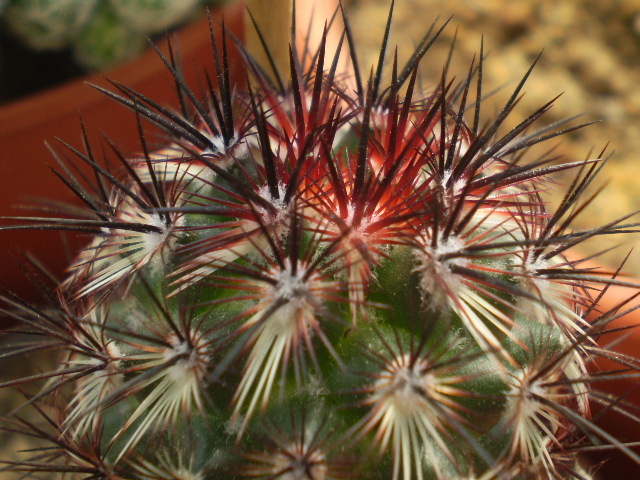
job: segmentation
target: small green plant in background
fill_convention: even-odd
[[[216,68],[200,93],[183,83],[173,56],[163,59],[174,78],[182,110],[172,111],[118,83],[104,93],[134,112],[140,123],[140,156],[126,159],[110,142],[57,151],[58,174],[85,206],[36,217],[17,217],[5,228],[59,229],[87,236],[87,244],[53,294],[43,288],[46,304],[36,307],[7,292],[2,297],[2,312],[20,323],[16,330],[27,339],[3,347],[3,357],[19,360],[45,350],[61,353],[55,368],[1,384],[25,391],[26,403],[5,418],[5,429],[38,439],[38,447],[6,461],[8,471],[89,479],[173,479],[256,478],[288,480],[369,479],[592,479],[578,457],[593,444],[621,450],[640,464],[637,454],[592,422],[593,409],[625,410],[624,403],[599,391],[603,384],[636,371],[637,360],[605,350],[597,342],[619,311],[599,312],[599,291],[620,280],[581,267],[581,261],[566,258],[567,251],[596,236],[631,231],[635,226],[619,222],[588,231],[571,231],[571,220],[590,203],[585,195],[605,157],[561,162],[550,156],[528,158],[530,147],[583,126],[565,122],[536,127],[551,101],[504,133],[503,124],[522,92],[529,70],[492,122],[483,120],[483,51],[458,82],[444,76],[431,90],[423,89],[417,75],[420,63],[445,25],[434,24],[405,65],[394,58],[388,63],[390,82],[382,80],[389,28],[384,37],[378,65],[370,73],[357,62],[350,30],[346,28],[342,53],[320,48],[301,57],[292,50],[289,76],[268,75],[247,56],[248,88],[231,83],[227,54],[231,39],[212,37]],[[558,209],[549,212],[541,196],[559,171],[573,178]],[[348,55],[355,74],[348,78],[337,70],[338,55]],[[617,361],[619,369],[597,373],[593,365],[599,357]],[[162,147],[142,126],[145,120],[164,131]],[[90,166],[92,178],[78,174],[73,162]]]
[[[222,4],[225,0],[6,0],[1,0],[0,9],[2,24],[7,31],[35,50],[55,50],[71,48],[78,63],[86,69],[102,69],[131,58],[140,53],[148,46],[147,37],[174,28],[203,10],[205,5]]]

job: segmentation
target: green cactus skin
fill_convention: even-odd
[[[130,26],[137,31],[147,34],[162,32],[174,25],[178,24],[182,22],[196,11],[198,6],[203,3],[201,0],[109,0],[109,4],[117,14],[121,21]]]
[[[75,174],[62,154],[57,155],[64,180],[87,208],[54,217],[15,217],[20,223],[2,228],[60,229],[85,233],[89,241],[45,306],[34,307],[10,294],[2,295],[2,312],[22,322],[17,331],[30,334],[26,341],[5,347],[4,357],[54,350],[62,353],[57,366],[33,377],[5,381],[3,387],[38,385],[36,393],[5,419],[8,431],[22,431],[47,446],[6,462],[9,470],[84,479],[161,479],[188,480],[255,478],[286,480],[377,479],[428,480],[591,479],[577,456],[591,444],[608,445],[639,461],[638,455],[590,421],[594,405],[611,409],[617,401],[602,394],[589,369],[599,356],[619,361],[620,371],[599,373],[598,380],[611,380],[638,362],[597,347],[596,340],[617,312],[602,312],[595,321],[586,317],[596,307],[597,290],[621,281],[586,270],[563,256],[567,249],[598,235],[623,232],[633,227],[619,223],[588,231],[570,231],[569,224],[602,159],[558,163],[546,158],[527,161],[525,153],[530,146],[580,127],[562,123],[530,130],[552,104],[546,104],[505,134],[500,128],[522,91],[530,69],[493,122],[481,124],[483,51],[459,84],[444,79],[429,93],[418,90],[418,63],[445,26],[434,25],[405,66],[393,61],[390,84],[382,76],[388,28],[375,72],[367,83],[352,52],[353,79],[337,76],[334,53],[320,49],[301,58],[292,53],[290,78],[268,77],[246,56],[251,81],[246,90],[230,83],[226,39],[213,39],[216,65],[208,95],[199,95],[185,85],[173,60],[164,59],[183,100],[183,111],[170,111],[122,85],[104,93],[164,131],[171,141],[156,150],[141,128],[141,155],[125,159],[115,146],[102,157],[86,140],[82,150],[67,145],[69,157],[93,168],[94,182]],[[548,213],[539,192],[560,172],[576,172],[559,210]],[[347,27],[345,44],[354,42]]]
[[[203,6],[223,4],[226,0],[214,1],[206,0],[9,0],[0,0],[0,13],[6,28],[27,45],[36,50],[57,50],[70,47],[79,65],[89,70],[103,69],[132,58],[142,52],[148,44],[148,36],[164,32],[181,24],[203,10]]]
[[[148,44],[146,37],[129,28],[117,18],[115,14],[106,4],[89,20],[73,45],[73,53],[76,60],[79,64],[91,69],[97,70],[109,65],[115,65],[125,60],[132,58],[146,49]]]
[[[4,12],[3,20],[9,30],[21,39],[24,43],[37,50],[48,50],[62,48],[68,46],[79,33],[92,14],[98,4],[99,0],[10,0]]]
[[[117,17],[111,8],[106,4],[100,6],[99,11],[94,14],[84,27],[73,45],[73,50],[75,61],[86,68],[97,70],[105,66],[112,65],[131,58],[145,50],[148,45],[147,39],[138,32],[130,28]]]

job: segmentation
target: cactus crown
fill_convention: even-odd
[[[55,349],[62,355],[54,368],[29,378],[4,382],[5,387],[38,382],[36,393],[7,419],[9,431],[19,430],[46,443],[43,448],[7,462],[10,470],[88,479],[170,479],[247,478],[317,480],[345,478],[424,479],[496,479],[591,478],[579,465],[577,455],[591,443],[611,445],[639,461],[635,453],[591,422],[591,407],[616,404],[592,385],[594,359],[613,356],[595,342],[617,312],[595,314],[599,289],[619,281],[580,267],[580,261],[565,258],[567,250],[592,237],[630,229],[618,223],[587,231],[571,231],[571,219],[586,205],[580,199],[600,167],[602,158],[560,163],[545,157],[527,161],[527,148],[581,126],[561,123],[531,131],[552,103],[545,104],[509,132],[499,133],[532,70],[527,72],[494,120],[484,124],[481,115],[483,51],[459,84],[444,78],[427,94],[418,88],[418,65],[445,25],[434,24],[403,68],[393,59],[390,83],[384,84],[382,70],[389,31],[387,27],[378,66],[366,82],[352,50],[349,57],[355,74],[347,79],[337,71],[339,52],[327,51],[324,40],[317,52],[291,53],[290,78],[269,77],[246,53],[247,89],[239,89],[229,79],[228,37],[211,35],[216,68],[201,96],[184,83],[173,55],[162,58],[175,81],[182,108],[175,112],[120,84],[104,93],[134,111],[140,121],[141,155],[127,159],[113,146],[109,168],[87,141],[81,150],[67,145],[71,158],[92,168],[93,182],[79,175],[57,154],[66,182],[86,208],[52,217],[31,217],[16,228],[53,228],[89,233],[90,239],[45,307],[37,308],[10,294],[3,295],[3,312],[21,321],[20,332],[30,334],[28,341],[6,347],[5,357]],[[558,210],[548,212],[540,192],[558,171],[576,173]],[[166,132],[165,145],[153,148],[141,125],[145,119]],[[628,369],[638,362],[620,355],[615,358]],[[28,417],[27,408],[35,409],[42,423]],[[354,45],[348,25],[342,42]],[[599,375],[602,380],[616,378],[614,372]]]

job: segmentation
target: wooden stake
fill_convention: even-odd
[[[273,73],[266,54],[252,20],[252,15],[265,41],[273,59],[279,74],[284,78],[289,77],[289,46],[291,35],[293,0],[245,0],[246,8],[244,19],[245,45],[249,52],[269,75]]]
[[[258,26],[267,45],[281,78],[286,79],[290,77],[289,49],[291,34],[293,4],[295,0],[245,0],[246,9],[244,19],[245,45],[248,51],[268,74],[273,73],[266,54],[250,16],[247,11],[251,13]],[[298,53],[302,56],[302,46],[306,43],[312,52],[319,48],[325,22],[329,21],[338,8],[338,0],[296,0],[296,19],[298,47]],[[343,27],[341,16],[339,12],[329,32],[327,39],[327,57],[331,58],[338,46]],[[339,66],[339,71],[346,73],[348,68],[347,56],[344,51]]]

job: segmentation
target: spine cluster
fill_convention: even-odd
[[[618,281],[584,268],[567,254],[586,239],[631,229],[620,222],[584,232],[570,229],[572,218],[589,203],[581,200],[604,158],[560,162],[549,157],[528,158],[529,147],[581,126],[561,122],[549,127],[535,126],[552,104],[545,104],[510,131],[502,128],[532,70],[528,70],[493,121],[483,121],[483,51],[459,83],[444,77],[427,90],[419,86],[419,64],[445,25],[434,25],[404,67],[394,57],[385,82],[383,72],[389,28],[384,37],[379,62],[368,80],[361,74],[347,20],[341,49],[291,52],[289,77],[269,76],[246,54],[247,85],[231,84],[228,61],[229,38],[211,36],[216,69],[198,94],[184,83],[173,56],[163,59],[174,78],[182,110],[174,111],[118,83],[104,93],[134,112],[140,123],[140,156],[126,159],[114,145],[72,147],[56,154],[63,179],[85,207],[57,215],[22,218],[10,228],[57,229],[88,235],[87,244],[45,306],[35,307],[8,293],[2,296],[2,311],[18,321],[26,340],[6,347],[5,357],[54,350],[60,353],[56,366],[33,376],[4,382],[3,387],[38,385],[25,404],[6,418],[6,430],[22,432],[40,442],[40,447],[6,463],[14,471],[63,475],[55,478],[203,480],[217,478],[255,478],[289,480],[367,479],[420,480],[591,479],[589,472],[578,464],[578,454],[593,443],[618,448],[640,463],[636,454],[593,422],[592,410],[625,409],[599,390],[603,383],[634,368],[638,361],[605,351],[597,342],[617,313],[598,311],[599,291]],[[572,179],[558,210],[548,211],[542,196],[558,171]],[[145,120],[164,130],[165,142],[158,148],[143,130]],[[621,364],[614,372],[594,372],[594,362],[600,355]],[[354,73],[348,77],[337,71],[340,55],[348,55]],[[74,162],[90,167],[92,179],[75,172]]]

